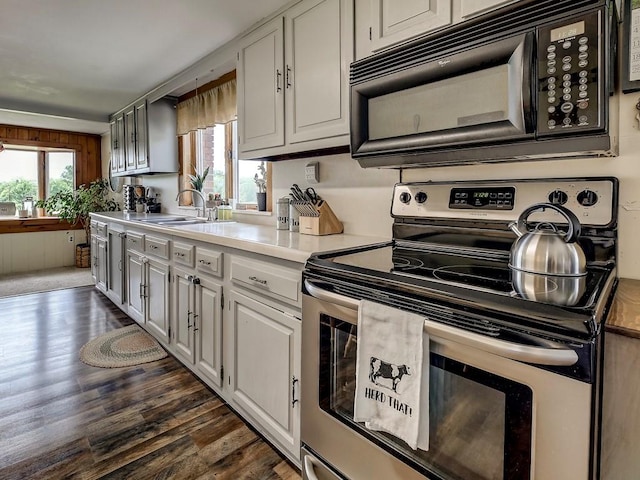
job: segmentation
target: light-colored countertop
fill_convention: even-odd
[[[103,222],[117,221],[133,228],[142,228],[167,235],[182,237],[188,239],[202,241],[275,257],[280,259],[303,263],[314,253],[343,249],[389,241],[390,238],[344,234],[339,234],[320,236],[307,235],[277,229],[269,226],[240,223],[219,222],[213,223],[203,223],[173,227],[164,226],[139,221],[155,214],[144,214],[115,212],[91,213],[92,218]]]
[[[619,282],[610,314],[609,314],[606,326],[606,330],[612,332],[636,338],[640,338],[640,280],[626,279],[622,278]]]

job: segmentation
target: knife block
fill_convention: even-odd
[[[308,216],[301,213],[299,219],[299,231],[301,234],[312,235],[325,235],[343,233],[343,224],[337,218],[329,206],[327,202],[323,202],[320,206],[315,207],[319,215],[317,216]]]

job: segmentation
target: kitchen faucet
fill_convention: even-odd
[[[204,214],[206,202],[205,198],[201,192],[197,190],[193,189],[185,189],[180,191],[179,191],[176,197],[176,201],[178,201],[180,196],[185,192],[192,192],[198,194],[202,200],[203,209],[202,216],[204,216]],[[196,209],[196,216],[198,217],[200,216],[200,212],[199,207],[195,207]],[[195,201],[194,204],[195,206]]]

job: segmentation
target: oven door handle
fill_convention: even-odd
[[[425,318],[424,329],[429,335],[475,348],[507,358],[533,364],[560,366],[572,366],[578,361],[578,356],[575,351],[553,341],[537,339],[541,346],[526,345],[498,339],[467,331],[431,320]],[[310,295],[318,299],[356,311],[359,309],[359,301],[354,299],[319,288],[309,280],[305,280],[305,286]]]

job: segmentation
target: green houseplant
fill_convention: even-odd
[[[55,214],[61,221],[66,220],[72,225],[80,224],[83,228],[85,232],[85,243],[77,246],[77,247],[90,249],[90,213],[94,212],[111,211],[115,211],[120,209],[118,204],[109,196],[109,184],[107,179],[102,179],[91,182],[89,185],[84,184],[80,186],[74,191],[62,191],[58,192],[44,200],[37,200],[36,207],[45,209],[48,214]]]
[[[258,209],[260,211],[266,211],[266,170],[265,163],[263,160],[258,167],[258,173],[256,173],[254,177],[254,181],[258,190],[256,193]]]
[[[200,175],[197,170],[196,170],[194,175],[189,175],[191,188],[199,192],[203,192],[204,184],[209,173],[209,169],[208,165]],[[203,207],[202,203],[202,199],[197,195],[192,195],[192,202],[195,207]]]

